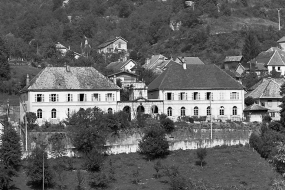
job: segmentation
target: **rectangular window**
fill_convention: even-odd
[[[206,92],[206,100],[213,100],[213,93],[209,92]]]
[[[267,105],[268,103],[268,107],[272,107],[272,100],[268,100]]]
[[[278,71],[280,71],[280,67],[278,67]]]
[[[73,100],[73,95],[71,94],[67,94],[67,102],[72,102]]]
[[[35,94],[35,102],[44,102],[44,94]]]
[[[100,95],[101,94],[96,93],[92,94],[92,101],[100,101]]]
[[[166,100],[173,100],[174,98],[174,94],[169,92],[170,93],[166,93]]]
[[[49,97],[49,101],[52,102],[58,102],[58,94],[50,94]]]
[[[239,99],[239,95],[238,92],[231,92],[230,97],[230,99]]]
[[[220,100],[224,100],[224,92],[220,92]]]
[[[114,101],[114,94],[112,93],[107,93],[106,96],[106,101]]]
[[[193,95],[193,99],[196,100],[200,100],[200,93],[198,92],[194,92]]]
[[[83,94],[78,94],[78,101],[82,102],[86,101],[86,94],[81,93]]]
[[[187,93],[183,92],[182,92],[178,94],[180,95],[179,96],[178,99],[181,100],[187,100]]]
[[[270,117],[275,117],[275,112],[271,112],[269,113]]]
[[[121,43],[119,42],[118,44],[118,48],[121,48]]]

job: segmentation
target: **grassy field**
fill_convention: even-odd
[[[165,167],[176,166],[183,177],[190,178],[195,181],[201,181],[214,189],[224,189],[263,190],[268,189],[272,180],[278,176],[266,160],[261,158],[258,153],[246,147],[227,147],[225,148],[218,148],[208,149],[208,154],[206,158],[206,165],[203,167],[195,164],[197,160],[195,150],[181,150],[172,152],[169,156],[161,161],[162,165]],[[115,173],[115,182],[111,183],[107,189],[126,190],[144,189],[159,190],[170,189],[169,178],[160,171],[161,177],[159,178],[155,178],[155,170],[153,166],[156,161],[150,161],[146,160],[139,154],[134,153],[132,154],[124,154],[108,156],[106,163],[112,160]],[[65,172],[64,182],[68,185],[68,190],[75,189],[77,182],[76,171]],[[27,185],[28,179],[23,171],[20,176],[14,180],[17,188],[24,190],[31,190]],[[84,171],[82,172],[85,177],[84,185],[85,189],[91,189],[88,185],[88,173]],[[75,159],[75,168],[80,169],[81,164],[79,159]],[[140,182],[137,184],[132,183],[135,178]]]

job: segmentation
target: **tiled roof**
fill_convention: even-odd
[[[137,74],[126,71],[119,71],[121,72],[117,72],[109,75],[107,76],[110,77],[116,75],[117,76],[121,74],[125,74],[134,76],[138,77],[138,75]]]
[[[280,94],[280,89],[281,85],[285,82],[285,79],[283,78],[264,78],[264,79],[260,81],[255,85],[252,88],[251,86],[252,91],[246,94],[245,97],[251,96],[252,97],[256,99],[263,98],[279,98],[283,97]]]
[[[160,54],[158,55],[151,55],[153,56],[149,59],[149,63],[144,64],[143,67],[147,69],[153,69],[153,70],[157,68],[161,63],[162,62],[163,62],[168,59],[164,56]]]
[[[187,64],[205,64],[198,58],[200,57],[177,57],[177,60],[176,58],[175,62],[182,63],[183,61]]]
[[[285,52],[284,52],[278,48],[271,47],[269,50],[261,52],[257,57],[250,61],[252,63],[257,63],[261,65],[262,63],[265,66],[285,66]]]
[[[98,90],[116,90],[120,89],[120,88],[99,72],[93,67],[71,67],[69,72],[66,67],[47,67],[40,72],[30,81],[30,85],[25,87],[22,91],[31,90]]]
[[[266,111],[270,109],[264,107],[257,104],[252,104],[254,105],[249,106],[244,109],[244,111]]]
[[[285,66],[285,52],[284,52],[281,50],[276,50],[267,64],[267,66]]]
[[[230,70],[228,69],[224,69],[224,71],[232,77],[237,78],[241,78],[241,75],[235,71]]]
[[[279,42],[277,43],[285,42],[285,36],[284,36],[276,42]]]
[[[242,58],[242,56],[226,56],[225,60],[223,61],[226,62],[236,62],[236,61],[240,62]]]
[[[127,64],[131,61],[134,62],[133,60],[129,59],[130,60],[122,61],[112,62],[106,66],[106,68],[111,69],[115,71],[119,71],[120,70]]]
[[[116,37],[111,39],[110,39],[103,43],[98,46],[98,49],[101,49],[115,42],[116,40],[121,39],[125,41],[126,42],[128,41],[121,37]]]
[[[170,65],[166,71],[165,71],[149,84],[148,88],[150,91],[155,90],[169,90],[192,89],[230,89],[241,90],[245,88],[243,86],[229,75],[215,65],[212,64],[208,65],[194,65],[196,64],[187,65],[187,69],[183,69],[183,66],[179,64],[172,61]]]

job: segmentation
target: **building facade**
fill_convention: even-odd
[[[198,117],[205,116],[210,118],[211,114],[213,119],[228,120],[240,120],[243,118],[244,100],[244,87],[230,76],[215,65],[187,65],[185,64],[181,65],[176,63],[171,65],[170,67],[152,82],[148,87],[148,98],[151,100],[163,100],[164,104],[162,113],[165,113],[174,120],[179,117],[188,116],[194,116]]]
[[[37,116],[37,123],[40,125],[46,121],[54,123],[64,120],[70,116],[73,113],[77,111],[81,108],[89,108],[98,107],[104,111],[109,112],[117,111],[117,101],[120,101],[120,88],[92,67],[70,67],[47,67],[44,69],[33,79],[31,81],[27,80],[27,84],[25,88],[20,91],[20,121],[23,122],[24,115],[28,112],[34,112]]]
[[[115,37],[103,43],[98,46],[98,53],[114,53],[123,51],[127,52],[127,40],[121,37]]]

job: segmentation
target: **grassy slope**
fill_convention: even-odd
[[[217,19],[213,18],[207,18],[203,20],[209,25],[211,30],[211,34],[228,33],[235,31],[241,30],[241,29],[246,27],[255,28],[262,28],[272,26],[277,29],[278,29],[278,23],[272,22],[272,21],[260,18],[253,18],[255,17],[249,18],[241,18],[235,17],[231,16],[233,17],[221,17]]]
[[[39,69],[34,67],[28,66],[10,66],[11,70],[11,78],[19,82],[22,80],[23,74],[25,77],[28,73],[29,74],[30,80],[41,70]],[[13,105],[19,105],[19,99],[17,95],[9,95],[5,93],[0,93],[0,104],[4,103],[5,105],[8,99],[9,99],[10,104]]]
[[[202,180],[214,187],[230,187],[235,186],[239,189],[249,189],[253,190],[268,189],[270,181],[277,176],[269,164],[256,153],[250,149],[243,147],[229,147],[222,149],[208,149],[208,154],[206,158],[207,164],[202,168],[199,166],[195,165],[196,158],[196,154],[195,150],[177,151],[172,152],[166,159],[162,160],[162,164],[166,166],[178,166],[179,170],[184,177],[198,180]],[[111,159],[115,168],[116,182],[113,183],[109,189],[125,190],[142,189],[151,189],[156,190],[165,189],[169,189],[168,178],[164,176],[158,179],[154,178],[155,171],[153,167],[155,161],[148,161],[143,159],[141,155],[134,153],[132,154],[122,154],[109,156],[108,159]],[[15,179],[16,186],[23,190],[31,190],[26,185],[28,180],[22,173],[19,177]],[[66,178],[66,184],[68,184],[68,189],[74,189],[76,182],[76,172],[68,172]],[[138,185],[132,183],[132,174],[138,167],[139,169],[141,183]],[[87,183],[85,180],[85,188],[87,189]],[[76,163],[78,167],[80,164]],[[86,178],[88,176],[85,172]]]

